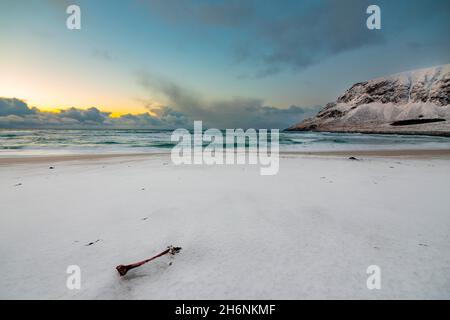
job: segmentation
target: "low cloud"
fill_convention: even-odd
[[[24,101],[14,98],[0,98],[0,116],[15,115],[19,116],[35,114],[37,111],[36,109],[30,108],[28,106]]]
[[[128,114],[115,118],[111,117],[110,113],[101,111],[94,107],[87,109],[72,108],[61,110],[58,112],[49,112],[41,111],[36,108],[29,107],[25,101],[14,98],[0,98],[0,128],[60,128],[64,129],[89,128],[110,129],[119,128],[159,128],[163,129],[170,128],[175,128],[179,126],[189,126],[190,122],[187,118],[168,108],[161,109],[159,115],[154,116],[149,113],[144,113],[136,115]]]
[[[229,99],[207,101],[199,94],[163,77],[157,77],[145,72],[139,72],[137,75],[139,84],[150,93],[163,95],[170,106],[165,108],[191,119],[202,120],[207,127],[224,128],[277,128],[284,129],[300,121],[317,113],[320,108],[319,106],[306,108],[295,106],[291,106],[287,109],[283,109],[265,105],[263,100],[256,98],[236,97]],[[155,113],[156,111],[150,105],[149,110]]]
[[[238,97],[226,100],[217,100],[208,102],[192,92],[169,81],[158,82],[158,86],[154,87],[147,76],[144,82],[146,88],[155,88],[169,100],[171,106],[161,106],[155,107],[147,105],[149,112],[140,114],[126,114],[119,117],[111,117],[111,113],[102,111],[94,107],[87,109],[72,108],[60,110],[59,112],[46,112],[30,106],[24,101],[16,98],[0,98],[0,128],[55,128],[70,129],[87,128],[110,129],[127,128],[158,129],[191,128],[194,120],[203,120],[205,127],[226,128],[276,128],[283,129],[308,117],[318,112],[319,107],[307,108],[292,106],[286,109],[281,109],[264,105],[263,101],[259,99]]]
[[[110,117],[110,113],[106,112],[102,112],[94,107],[90,108],[86,110],[81,110],[73,107],[65,110],[60,110],[58,116],[62,118],[67,118],[72,119],[84,124],[92,124],[92,125],[105,123],[105,121]]]

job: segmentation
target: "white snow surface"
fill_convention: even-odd
[[[150,158],[136,158],[64,162],[56,163],[53,170],[43,163],[0,166],[0,299],[9,299],[309,299],[313,298],[372,299],[450,299],[450,159],[397,159],[366,158],[361,161],[352,161],[344,157],[282,156],[278,176],[260,176],[258,166],[175,166],[165,156]],[[182,246],[182,251],[174,257],[163,257],[131,271],[124,278],[118,275],[114,266],[138,261],[163,251],[169,245]],[[66,267],[77,264],[81,269],[81,290],[69,290],[66,286]],[[368,265],[378,265],[381,269],[382,290],[367,290]]]
[[[441,65],[427,68],[411,70],[373,79],[368,82],[379,82],[385,80],[395,80],[399,81],[404,84],[415,83],[423,83],[429,87],[435,82],[443,79],[444,76],[450,72],[450,64]]]

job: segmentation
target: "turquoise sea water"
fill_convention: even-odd
[[[175,143],[170,140],[172,130],[40,130],[0,130],[0,156],[50,155],[67,154],[114,153],[169,152]],[[296,133],[290,132],[280,132],[280,151],[316,151],[339,150],[374,150],[397,149],[450,149],[450,137],[440,137],[405,135],[387,135],[332,133],[300,132]]]

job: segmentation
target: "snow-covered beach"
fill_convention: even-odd
[[[380,157],[362,154],[359,161],[352,161],[345,155],[315,155],[281,154],[279,174],[272,176],[260,176],[258,167],[249,165],[219,166],[174,166],[167,155],[69,159],[61,162],[50,159],[22,162],[3,162],[0,166],[0,298],[65,299],[302,299],[318,298],[385,299],[450,298],[450,160],[449,155]],[[169,245],[181,246],[183,251],[173,257],[165,256],[129,272],[125,277],[119,277],[115,266],[142,260],[163,251]],[[68,265],[78,265],[81,269],[81,290],[69,290],[66,286]],[[366,268],[375,264],[381,268],[381,290],[368,290]]]

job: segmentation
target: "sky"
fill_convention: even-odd
[[[249,127],[285,128],[315,114],[321,106],[335,99],[354,83],[399,72],[450,63],[450,0],[338,0],[271,1],[259,0],[195,1],[169,0],[0,0],[0,128],[42,127],[97,127],[170,128],[187,126],[194,120],[203,120],[206,126],[222,128]],[[81,8],[81,30],[69,30],[66,26],[66,8],[73,3]],[[381,30],[369,30],[366,26],[366,8],[373,3],[381,8]]]

